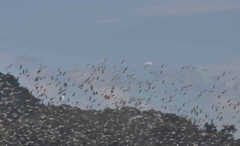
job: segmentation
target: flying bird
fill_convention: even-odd
[[[150,66],[156,62],[157,61],[152,61],[154,62],[146,62],[145,64],[145,68],[148,66]]]
[[[59,101],[63,100],[64,98],[64,96],[62,94],[59,99]]]

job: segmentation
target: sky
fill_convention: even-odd
[[[47,66],[48,74],[52,74],[52,70],[58,68],[68,69],[78,62],[82,70],[87,68],[87,63],[96,64],[102,63],[106,57],[109,71],[115,64],[119,64],[123,59],[125,64],[119,68],[127,66],[133,69],[140,69],[143,78],[156,79],[144,71],[159,70],[162,64],[169,64],[170,66],[164,79],[170,83],[169,74],[175,74],[174,80],[184,79],[189,83],[203,79],[207,80],[204,84],[198,85],[188,92],[192,95],[198,93],[206,87],[211,87],[215,84],[219,85],[217,91],[208,96],[209,100],[203,100],[200,106],[209,105],[216,101],[212,98],[216,96],[226,88],[240,85],[239,79],[233,81],[232,78],[240,76],[240,2],[236,0],[180,0],[182,1],[174,0],[123,0],[119,1],[109,0],[34,0],[36,1],[28,0],[23,1],[11,0],[0,0],[0,71],[4,72],[9,64],[13,63],[17,67],[21,65],[27,66],[36,71],[38,66],[42,64]],[[240,89],[236,89],[226,94],[226,98],[222,98],[222,103],[229,100],[229,96],[235,102],[239,101]],[[226,77],[217,82],[211,78],[224,72],[234,71],[234,74]],[[189,70],[183,71],[175,68],[188,65],[197,66],[198,70]],[[149,61],[157,61],[152,66],[146,69],[144,64]],[[29,80],[23,80],[21,84],[32,85]],[[188,78],[183,78],[180,74],[186,73]],[[99,87],[99,91],[110,85],[102,85],[105,87]],[[206,68],[209,69],[206,73],[201,71]],[[108,76],[112,77],[115,73],[109,73]],[[12,70],[13,74],[17,70]],[[90,73],[86,70],[86,74]]]
[[[213,0],[209,1],[191,1],[187,0],[179,1],[157,1],[135,0],[129,1],[97,0],[85,1],[87,0],[53,1],[40,0],[35,1],[25,0],[27,1],[3,0],[0,3],[0,50],[2,55],[8,55],[16,60],[19,57],[31,57],[45,64],[48,64],[53,66],[79,62],[84,64],[92,62],[95,63],[103,60],[107,58],[109,62],[117,63],[124,59],[131,66],[139,66],[148,61],[156,60],[163,63],[175,65],[183,65],[187,64],[200,65],[211,65],[220,64],[233,61],[239,59],[240,49],[239,50],[240,42],[240,18],[240,2],[236,1]]]

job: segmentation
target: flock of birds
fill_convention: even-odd
[[[167,72],[167,65],[161,65],[158,70],[150,70],[150,78],[148,74],[146,79],[138,75],[140,71],[134,70],[131,72],[128,67],[122,67],[118,70],[111,71],[106,68],[106,59],[105,62],[98,66],[90,64],[86,66],[91,69],[87,71],[80,70],[77,64],[73,70],[65,70],[58,69],[56,75],[47,75],[43,73],[46,66],[41,65],[32,72],[21,65],[19,67],[19,74],[18,78],[24,77],[33,81],[34,85],[30,84],[32,86],[31,93],[35,95],[40,99],[45,100],[50,104],[60,104],[65,103],[79,105],[84,102],[88,102],[87,104],[96,102],[95,106],[99,106],[103,103],[110,103],[105,106],[107,107],[113,105],[117,108],[127,105],[134,105],[141,108],[152,108],[148,106],[150,101],[154,98],[154,103],[157,98],[164,104],[160,104],[164,109],[168,109],[166,103],[170,103],[180,96],[179,98],[183,98],[182,95],[188,96],[188,91],[205,82],[204,79],[195,79],[192,81],[188,77],[187,71],[183,73],[180,77],[178,72],[176,74]],[[238,85],[236,85],[231,87],[232,89],[223,88],[216,91],[218,95],[216,99],[220,101],[215,105],[211,105],[211,108],[218,112],[218,119],[221,121],[223,117],[219,109],[223,109],[227,106],[232,108],[238,114],[240,110],[239,105],[239,101],[230,98],[224,103],[225,99],[220,98],[222,97],[232,90],[237,90]],[[179,113],[182,109],[193,101],[197,101],[207,95],[206,93],[213,93],[217,87],[220,80],[226,76],[233,74],[233,70],[228,72],[224,72],[219,75],[212,77],[217,81],[208,89],[204,89],[198,92],[196,97],[191,97],[190,101],[186,101],[186,103],[182,103],[182,106],[177,109]],[[183,66],[179,70],[195,70],[198,68],[191,65]],[[203,110],[197,106],[192,108],[191,113],[200,114]],[[52,97],[50,97],[49,90],[53,90],[57,90],[58,94],[56,94]],[[145,63],[145,69],[157,62],[155,61]],[[86,105],[88,109],[94,107],[94,104]],[[80,95],[83,95],[88,100],[84,101]],[[232,77],[232,81],[237,80],[237,77]],[[7,67],[7,71],[12,65],[12,64]],[[174,78],[174,75],[179,76],[178,78]],[[209,69],[204,69],[201,71],[206,71]],[[162,90],[162,96],[160,92],[157,91]],[[117,70],[117,66],[113,67]],[[120,63],[123,64],[124,60]],[[75,102],[71,102],[72,99]],[[208,118],[208,115],[204,116]],[[166,73],[164,73],[166,69]]]
[[[240,110],[239,99],[228,97],[234,92],[238,92],[238,80],[233,71],[225,71],[216,76],[211,76],[207,79],[194,75],[198,72],[208,72],[208,69],[199,69],[193,65],[182,66],[176,70],[169,69],[167,64],[159,65],[156,69],[156,61],[150,62],[145,62],[145,70],[137,70],[124,66],[124,61],[120,62],[120,67],[115,66],[111,68],[107,67],[106,60],[99,65],[87,64],[85,70],[80,68],[78,64],[74,65],[72,70],[63,70],[60,68],[55,71],[51,70],[47,66],[41,65],[35,68],[27,68],[27,66],[21,65],[18,66],[18,79],[26,83],[32,95],[41,100],[43,104],[54,105],[67,104],[88,110],[89,109],[103,109],[108,107],[113,108],[120,109],[126,106],[136,107],[142,110],[156,109],[165,112],[169,112],[176,113],[190,119],[196,123],[204,123],[210,120],[216,123],[224,124],[224,119],[234,121],[234,123],[240,123],[239,114]],[[16,65],[12,64],[6,68],[6,72],[11,73],[10,70]],[[228,86],[226,79],[230,79],[232,84]]]

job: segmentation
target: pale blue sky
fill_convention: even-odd
[[[51,65],[59,65],[73,64],[77,62],[81,62],[88,63],[102,61],[105,57],[111,62],[119,62],[124,59],[130,66],[141,65],[148,61],[158,60],[159,62],[180,65],[190,64],[197,65],[206,65],[219,64],[239,59],[240,51],[240,2],[236,1],[192,1],[187,0],[183,1],[160,1],[134,0],[130,1],[124,0],[120,1],[106,0],[53,1],[22,1],[2,0],[0,3],[0,53],[10,55],[14,58],[21,56],[27,56],[39,59],[43,63]]]

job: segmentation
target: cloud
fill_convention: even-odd
[[[4,53],[0,53],[0,71],[4,71],[6,67],[10,65],[11,64],[10,61],[12,58],[13,57],[9,55]]]
[[[25,55],[18,57],[13,63],[13,64],[18,65],[30,65],[35,59],[26,55]]]
[[[199,66],[198,68],[202,69],[205,68],[209,68],[209,70],[205,73],[208,73],[208,75],[215,75],[220,74],[224,72],[227,74],[228,74],[232,75],[227,77],[229,77],[229,79],[240,75],[240,70],[239,66],[240,62],[240,59],[236,59],[225,63],[212,65],[204,66]]]
[[[12,57],[10,55],[2,53],[0,53],[0,59],[1,61],[10,59]]]
[[[175,3],[166,5],[158,6],[151,6],[137,9],[135,12],[136,14],[143,15],[189,15],[189,14],[205,12],[216,11],[230,10],[240,8],[240,5],[235,3],[229,2],[220,1],[216,1],[214,2],[206,2],[182,3]]]

